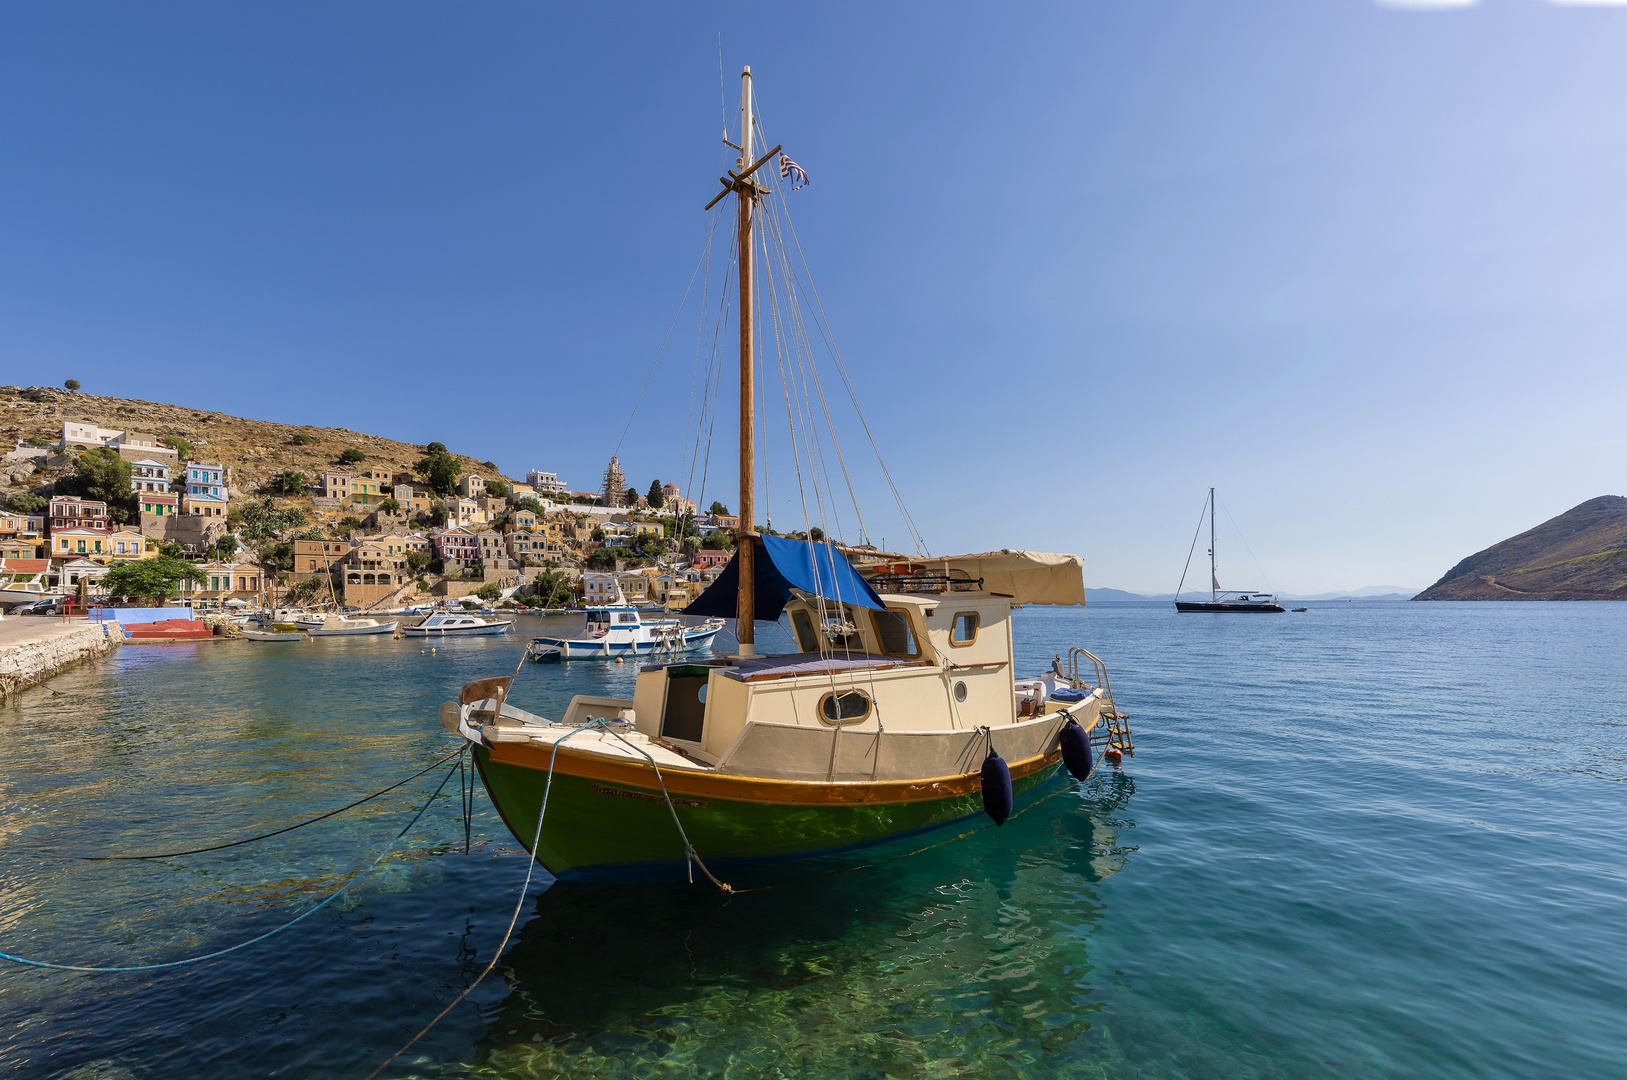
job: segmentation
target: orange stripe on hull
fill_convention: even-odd
[[[670,795],[681,797],[775,804],[807,805],[912,803],[975,793],[981,790],[981,772],[905,781],[802,781],[729,776],[668,768],[660,773]],[[559,747],[554,767],[556,773],[660,792],[660,785],[648,763],[622,763],[579,751],[567,745]],[[489,755],[498,763],[547,772],[554,748],[515,743],[496,743]],[[1013,781],[1058,763],[1062,757],[1060,749],[1008,764]]]

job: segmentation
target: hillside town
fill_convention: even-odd
[[[57,439],[19,438],[0,469],[10,489],[0,505],[0,588],[9,600],[74,592],[92,603],[148,588],[148,599],[169,599],[200,614],[230,608],[273,608],[285,602],[369,612],[465,596],[503,605],[556,608],[619,602],[679,609],[700,593],[727,565],[738,520],[716,501],[702,513],[674,481],[653,480],[641,494],[613,455],[593,490],[574,490],[554,472],[531,469],[522,480],[467,468],[440,443],[427,443],[416,460],[382,460],[351,447],[317,470],[285,469],[259,474],[212,459],[186,438],[102,427],[94,418],[63,420]],[[118,569],[147,562],[154,573],[143,578]]]

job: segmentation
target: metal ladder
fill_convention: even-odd
[[[1081,673],[1081,658],[1088,660],[1093,667],[1097,681],[1094,686],[1099,686],[1104,696],[1099,716],[1102,722],[1092,734],[1093,746],[1110,748],[1134,757],[1134,746],[1127,715],[1119,711],[1113,698],[1105,665],[1098,657],[1082,647],[1073,647],[1069,651],[1066,676],[1072,689],[1090,689],[1094,687]]]

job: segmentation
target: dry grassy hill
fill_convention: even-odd
[[[1530,530],[1492,546],[1458,563],[1442,579],[1413,599],[1422,600],[1627,600],[1627,496],[1602,496],[1586,502]]]
[[[0,435],[9,450],[14,440],[38,437],[54,444],[61,440],[63,420],[88,420],[102,427],[184,438],[194,446],[194,458],[226,465],[232,469],[232,496],[252,495],[273,474],[292,468],[313,479],[322,468],[332,465],[346,448],[356,448],[366,455],[365,465],[407,468],[424,456],[424,447],[343,428],[314,428],[250,419],[174,405],[77,393],[55,388],[0,386]],[[465,470],[477,472],[489,480],[499,475],[494,464],[457,454]],[[31,486],[50,477],[44,476],[18,481]],[[295,435],[306,435],[310,440],[301,446]]]

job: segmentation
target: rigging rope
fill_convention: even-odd
[[[327,819],[359,806],[401,787],[463,752],[462,748],[440,758],[423,769],[389,786],[346,805],[311,818],[267,833],[225,843],[180,851],[160,853],[87,856],[83,855],[65,855],[52,852],[35,852],[47,857],[78,861],[130,861],[155,860],[229,849],[277,836]],[[3,850],[5,854],[14,851],[33,851],[37,849],[12,847]]]
[[[25,958],[0,951],[0,959],[21,965],[46,969],[98,973],[120,973],[159,970],[189,965],[229,954],[264,940],[296,925],[349,891],[359,880],[383,861],[423,815],[458,769],[456,765],[448,771],[434,791],[406,825],[369,865],[358,871],[338,890],[294,918],[266,932],[232,946],[185,959],[153,964],[121,966],[95,966],[62,964]]]

